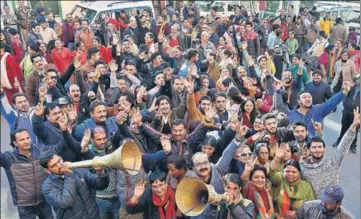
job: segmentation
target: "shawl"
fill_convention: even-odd
[[[253,187],[252,183],[248,182],[244,190],[244,197],[250,200],[254,203],[255,209],[255,217],[253,218],[260,219],[273,219],[275,216],[272,200],[272,198],[269,192],[264,188],[258,191],[257,190],[257,189]],[[266,206],[263,200],[267,200],[268,202],[269,208],[267,212]]]
[[[176,209],[175,196],[174,192],[170,186],[167,186],[167,189],[164,200],[162,200],[154,193],[152,193],[152,201],[155,206],[158,207],[159,215],[160,215],[160,219],[175,219],[176,217]]]
[[[296,182],[292,183],[288,183],[284,177],[280,172],[271,171],[271,179],[276,181],[281,180],[281,181],[274,190],[274,198],[277,204],[278,208],[278,213],[282,214],[290,210],[296,211],[299,208],[305,203],[303,202],[314,200],[314,196],[312,188],[308,182],[300,178]]]
[[[6,88],[10,90],[12,89],[12,86],[9,80],[6,68],[6,60],[7,58],[10,54],[7,52],[5,52],[1,59],[1,85]]]

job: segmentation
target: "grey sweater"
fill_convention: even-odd
[[[325,186],[332,184],[339,184],[340,172],[342,162],[344,159],[356,134],[349,129],[343,137],[337,149],[332,156],[326,156],[322,158],[320,162],[316,163],[311,163],[306,160],[300,160],[301,170],[302,175],[303,179],[311,183],[315,196],[318,197],[321,193]]]

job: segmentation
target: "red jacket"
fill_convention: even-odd
[[[5,93],[7,97],[9,102],[11,102],[12,98],[12,97],[14,94],[19,92],[19,90],[15,89],[14,86],[14,78],[17,78],[20,84],[21,89],[25,94],[25,88],[24,90],[25,84],[25,82],[24,77],[21,70],[18,62],[16,62],[14,57],[10,54],[11,55],[8,55],[5,61],[6,71],[8,79],[11,85],[12,89],[3,88]],[[2,57],[2,55],[0,58],[1,61]]]
[[[22,61],[24,53],[24,50],[23,45],[20,39],[12,39],[13,54],[12,54],[16,62],[19,63]]]
[[[111,53],[109,51],[106,47],[102,46],[99,49],[100,54],[101,58],[104,62],[108,64],[112,59]]]
[[[69,49],[64,47],[63,47],[60,52],[55,48],[53,49],[51,53],[54,65],[55,65],[59,72],[60,71],[63,75],[67,69],[69,67],[73,60],[73,58]]]
[[[113,24],[117,30],[118,32],[120,30],[120,26],[117,20],[112,18],[109,18],[109,22]]]
[[[287,27],[285,25],[281,24],[280,28],[283,32],[283,34],[282,39],[284,43],[288,38],[289,36]]]

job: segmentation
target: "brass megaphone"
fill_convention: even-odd
[[[141,167],[142,159],[142,155],[138,147],[135,142],[131,141],[127,141],[115,151],[107,155],[100,157],[95,157],[91,160],[88,160],[70,163],[68,166],[69,169],[78,168],[105,167],[119,169],[126,172],[131,175],[136,175],[139,171]]]
[[[217,199],[225,201],[229,201],[229,196],[222,194],[218,194],[201,180],[201,179],[193,177],[185,177],[177,186],[175,195],[177,207],[184,215],[189,216],[197,216],[201,214],[205,209],[208,203],[213,201]]]

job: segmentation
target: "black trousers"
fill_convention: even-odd
[[[340,134],[337,140],[337,142],[340,142],[342,138],[350,127],[353,122],[354,117],[353,112],[343,110],[342,121],[341,119],[342,126]],[[357,140],[358,133],[356,136],[352,143],[351,148],[356,148],[356,144]],[[356,130],[357,134],[358,132],[360,128],[360,126],[359,125]]]

